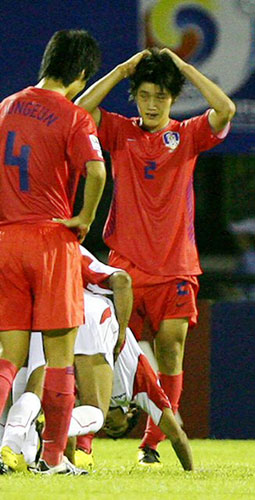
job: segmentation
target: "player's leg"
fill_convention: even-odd
[[[22,470],[26,467],[21,452],[23,442],[32,422],[36,417],[40,410],[40,399],[37,394],[28,388],[28,390],[18,398],[16,402],[10,408],[5,425],[5,429],[2,440],[1,453],[2,460],[10,470]],[[5,366],[5,372],[0,373],[1,383],[1,396],[3,401],[3,394],[8,395],[14,379],[13,375],[16,374],[18,368],[20,368],[27,360],[29,344],[29,331],[13,331],[11,332],[0,332],[0,341],[2,345],[3,351],[2,355],[4,356],[0,361],[0,365]]]
[[[185,318],[176,318],[162,321],[158,332],[155,339],[155,353],[159,368],[158,376],[162,386],[171,403],[174,415],[177,412],[183,385],[183,360],[185,343],[188,327],[188,320]],[[141,448],[147,447],[156,450],[158,443],[164,439],[164,435],[161,430],[154,423],[150,416],[147,421],[144,437],[141,444]]]
[[[11,331],[0,331],[0,344],[1,348],[0,369],[0,415],[2,414],[11,389],[14,378],[19,368],[23,366],[27,359],[29,346],[29,331],[17,330],[13,330]]]
[[[76,450],[73,458],[74,464],[80,467],[93,466],[92,445],[92,441],[94,434],[102,428],[109,406],[112,390],[113,370],[102,354],[96,354],[92,355],[75,355],[75,364],[76,380],[80,405],[73,410],[71,422],[69,431],[69,435],[77,435],[77,439]]]
[[[74,404],[74,369],[73,365],[74,355],[74,344],[77,331],[77,328],[62,330],[44,331],[43,336],[45,355],[48,363],[45,379],[42,404],[45,416],[45,427],[43,433],[43,439],[42,460],[50,466],[54,466],[58,465],[62,462],[67,440],[67,435],[70,423],[71,415]]]
[[[171,403],[173,412],[177,412],[183,385],[183,359],[186,336],[189,324],[193,326],[196,322],[197,315],[196,298],[198,290],[198,284],[195,277],[192,281],[176,279],[168,283],[163,283],[149,290],[147,298],[146,308],[147,312],[150,316],[154,331],[157,332],[155,338],[155,349],[159,370],[158,374],[161,384]],[[157,428],[150,418],[148,420],[145,435],[141,446],[149,445],[152,449],[156,449],[157,445],[164,437],[161,431]]]

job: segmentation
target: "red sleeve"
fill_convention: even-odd
[[[107,285],[103,283],[108,279],[111,274],[104,272],[104,266],[102,265],[103,266],[101,272],[99,268],[96,268],[90,265],[95,261],[98,262],[96,259],[94,260],[88,256],[83,254],[82,259],[82,273],[83,287],[86,288],[89,283],[91,284],[95,284],[99,285],[107,290]]]
[[[103,149],[111,153],[116,147],[118,136],[119,131],[123,123],[127,118],[116,113],[112,113],[100,108],[101,112],[101,119],[100,124],[98,130],[98,135]]]
[[[85,111],[79,108],[75,113],[68,140],[67,155],[75,169],[85,172],[85,166],[88,161],[104,161],[101,149],[97,135],[97,130],[93,118]]]
[[[190,127],[192,132],[195,150],[196,154],[199,154],[200,152],[208,150],[214,147],[223,141],[227,135],[229,128],[228,124],[225,129],[216,135],[210,125],[209,118],[210,108],[203,114],[184,121],[185,126]],[[226,130],[226,133],[223,132]]]

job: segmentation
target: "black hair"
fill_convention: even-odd
[[[111,429],[105,428],[104,430],[107,436],[113,439],[114,440],[121,438],[123,438],[127,436],[137,424],[139,420],[141,413],[141,409],[137,407],[134,403],[131,403],[129,409],[129,414],[133,413],[131,414],[133,415],[129,417],[127,421],[128,425],[126,429],[117,433],[115,430],[113,434],[111,433]],[[122,410],[123,411],[122,407],[118,407]],[[116,407],[111,408],[115,410]]]
[[[81,72],[85,69],[85,80],[88,80],[98,69],[101,59],[101,55],[99,47],[95,39],[85,30],[62,30],[54,33],[46,47],[42,59],[39,74],[39,80],[43,78],[51,78],[55,80],[60,80],[65,86],[69,85],[80,76]]]
[[[150,54],[143,57],[137,65],[134,73],[130,77],[130,99],[135,99],[138,89],[142,83],[146,82],[153,83],[160,86],[161,90],[166,89],[175,100],[179,95],[185,82],[185,78],[174,62],[169,54],[162,52],[157,48],[150,48]]]

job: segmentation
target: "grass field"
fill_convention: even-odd
[[[32,475],[16,474],[5,476],[0,476],[0,500],[125,500],[238,500],[255,499],[255,441],[235,441],[197,440],[191,441],[196,468],[196,472],[183,472],[168,442],[162,443],[159,449],[163,465],[160,469],[154,470],[141,468],[135,464],[135,460],[139,441],[135,440],[122,440],[114,441],[97,438],[94,442],[94,452],[96,463],[96,471],[87,476],[79,477],[40,477]]]

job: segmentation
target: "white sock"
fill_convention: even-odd
[[[73,409],[72,414],[70,425],[68,433],[68,437],[83,435],[90,433],[95,433],[99,431],[103,425],[104,421],[103,411],[96,407],[87,405],[83,405]]]
[[[36,394],[29,392],[24,393],[10,409],[5,427],[5,430],[2,442],[2,446],[8,446],[16,453],[20,454],[24,441],[28,434],[31,425],[37,416],[40,410],[41,406],[40,400]]]
[[[30,465],[34,464],[36,459],[37,451],[38,451],[39,437],[37,432],[35,423],[32,423],[29,430],[26,438],[24,442],[21,450],[24,456],[24,458],[27,464]]]

